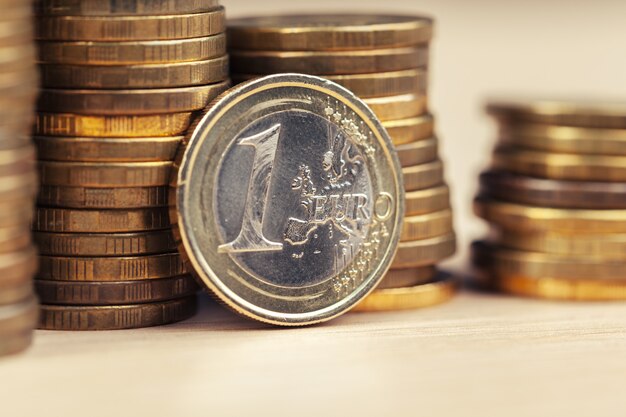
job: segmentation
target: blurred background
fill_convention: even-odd
[[[431,47],[430,86],[429,95],[431,111],[435,114],[442,156],[446,163],[446,175],[452,189],[456,231],[460,238],[458,254],[446,264],[457,270],[466,265],[469,240],[484,235],[485,224],[472,215],[471,202],[476,192],[478,172],[488,164],[496,131],[482,109],[489,97],[566,98],[587,98],[626,102],[626,0],[601,0],[593,2],[574,0],[544,1],[540,0],[512,1],[481,0],[469,2],[454,0],[396,0],[388,1],[358,0],[274,1],[244,0],[222,0],[229,17],[265,14],[303,12],[324,13],[331,11],[429,14],[435,18],[435,36]]]

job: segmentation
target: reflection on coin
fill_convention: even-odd
[[[172,219],[191,267],[208,287],[233,309],[249,317],[280,325],[310,324],[330,319],[351,308],[379,283],[391,261],[399,236],[404,204],[400,168],[390,140],[372,112],[356,97],[338,85],[316,77],[288,74],[263,78],[235,87],[210,108],[191,133],[186,150],[179,153],[179,169],[172,193]]]
[[[33,231],[84,233],[96,232],[107,233],[121,233],[139,231],[161,230],[169,226],[167,208],[153,208],[125,210],[81,210],[61,208],[52,208],[38,207],[33,224]]]
[[[159,162],[113,163],[52,162],[48,161],[40,161],[39,166],[41,184],[46,185],[73,187],[111,188],[118,187],[153,187],[164,186],[168,184],[172,165],[171,161]]]
[[[407,167],[431,162],[437,159],[438,153],[438,142],[436,138],[428,139],[396,146],[396,150],[402,167]]]
[[[403,227],[403,231],[401,237],[401,241],[407,241],[425,239],[447,234],[453,232],[452,217],[452,211],[448,209],[440,211],[426,214],[410,216],[405,217]]]
[[[402,242],[398,246],[398,250],[391,266],[392,269],[399,269],[420,267],[435,264],[444,259],[454,254],[456,250],[456,238],[454,234],[447,234],[449,235],[440,236],[433,238]]]
[[[392,139],[394,145],[399,145],[425,139],[433,136],[434,132],[434,121],[432,115],[426,114],[421,116],[407,119],[396,120],[383,122],[383,125]]]
[[[364,102],[371,108],[381,121],[386,121],[411,118],[424,114],[427,109],[427,96],[414,93],[397,96],[392,96],[364,99]]]
[[[167,205],[167,187],[144,187],[122,188],[95,188],[77,187],[47,186],[45,185],[41,187],[38,197],[38,204],[45,206],[85,209],[118,209],[162,207]]]
[[[437,273],[437,269],[433,266],[424,266],[426,267],[394,270],[389,270],[386,274],[384,278],[378,286],[377,289],[395,288],[410,287],[422,284],[425,284],[433,280],[433,279]]]
[[[429,188],[421,190],[406,192],[405,197],[406,206],[405,211],[406,216],[414,215],[425,214],[450,208],[450,194],[449,187],[445,184],[433,188]]]
[[[402,171],[404,178],[405,191],[414,191],[428,188],[440,185],[444,182],[443,165],[442,161],[438,160],[428,163],[402,168]]]
[[[122,1],[116,0],[35,0],[35,10],[38,14],[70,16],[72,15],[85,16],[120,15],[165,15],[199,13],[208,11],[218,6],[219,0],[126,0]]]

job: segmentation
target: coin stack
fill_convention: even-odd
[[[30,236],[30,223],[33,215],[34,201],[38,184],[35,161],[35,150],[30,141],[29,134],[33,119],[38,83],[33,37],[32,6],[28,1],[0,0],[0,7],[3,13],[0,17],[0,356],[24,350],[30,343],[38,314],[37,300],[33,293],[32,279],[37,267],[37,255]]]
[[[36,6],[39,57],[43,88],[38,103],[34,140],[38,149],[41,186],[34,228],[41,255],[36,288],[43,304],[40,325],[43,329],[92,330],[140,327],[169,323],[189,317],[195,312],[196,282],[185,273],[171,235],[167,204],[167,187],[175,153],[194,115],[228,87],[228,58],[226,54],[224,9],[214,0],[137,0],[120,2],[115,0],[39,0]]]
[[[489,104],[486,110],[499,122],[499,141],[494,151],[492,167],[480,176],[480,192],[475,201],[476,214],[492,224],[494,231],[490,240],[473,242],[473,257],[479,283],[513,294],[553,299],[582,300],[626,300],[626,105],[618,105],[544,101],[522,103],[500,101]]]
[[[433,30],[433,19],[418,16],[349,15],[291,15],[285,16],[244,18],[229,21],[228,29],[233,81],[239,82],[269,74],[291,72],[317,75],[333,81],[347,88],[363,99],[380,119],[394,142],[403,170],[406,193],[406,218],[398,253],[389,272],[379,288],[358,306],[357,310],[389,310],[415,308],[438,303],[450,298],[456,289],[453,278],[433,267],[440,261],[452,255],[456,250],[448,188],[444,179],[443,164],[438,155],[438,142],[434,132],[434,119],[427,107],[427,73],[429,46]]]

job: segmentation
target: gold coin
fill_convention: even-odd
[[[35,171],[11,176],[3,176],[0,181],[0,201],[4,201],[29,199],[36,195],[38,184],[38,177]]]
[[[47,185],[70,187],[109,188],[121,187],[125,188],[166,186],[169,182],[172,164],[170,161],[158,162],[114,163],[53,162],[48,161],[39,162],[40,180],[42,184]]]
[[[458,282],[454,277],[448,274],[440,273],[439,277],[434,281],[430,283],[417,285],[411,287],[399,288],[379,289],[375,290],[352,310],[358,312],[393,311],[415,309],[427,307],[443,303],[451,299],[456,293],[458,289]]]
[[[391,267],[393,269],[402,269],[419,267],[433,265],[452,255],[456,252],[456,238],[454,233],[446,235],[422,240],[408,241],[399,243],[397,252]]]
[[[26,174],[33,172],[36,168],[35,153],[35,149],[31,144],[26,144],[26,146],[22,146],[18,148],[0,150],[0,178]]]
[[[0,254],[0,275],[3,279],[0,279],[0,294],[6,289],[24,285],[32,280],[32,278],[38,267],[38,262],[37,253],[33,246],[28,246],[27,248],[12,252]]]
[[[108,234],[100,233],[92,234],[84,233],[76,234],[35,232],[33,236],[41,255],[89,256],[124,256],[158,254],[176,251],[177,247],[170,229],[150,232]]]
[[[21,45],[9,46],[0,48],[0,72],[4,73],[20,71],[31,70],[35,64],[36,60],[36,50],[32,43],[25,45]]]
[[[37,297],[32,296],[27,299],[15,304],[0,306],[0,335],[1,335],[25,332],[33,329],[37,321],[38,313]]]
[[[193,295],[200,289],[192,276],[185,275],[176,277],[149,280],[108,282],[78,282],[35,280],[35,288],[40,301],[45,304],[80,305],[96,305],[131,304],[164,301]]]
[[[406,46],[430,42],[432,35],[432,19],[421,16],[361,15],[342,14],[336,15],[322,14],[310,15],[289,15],[245,18],[230,20],[228,27],[229,42],[234,49],[273,50],[348,50]]]
[[[385,275],[383,279],[376,289],[400,288],[407,287],[411,287],[416,285],[425,284],[433,280],[437,273],[437,269],[433,266],[426,266],[424,267],[395,270],[389,270]]]
[[[434,132],[434,121],[432,115],[428,114],[425,114],[418,117],[406,119],[387,121],[382,123],[385,128],[392,139],[395,146],[425,139],[433,136]]]
[[[134,16],[38,16],[36,20],[37,38],[43,40],[114,41],[149,40],[163,40],[204,37],[220,33],[225,30],[224,8],[220,7],[212,11],[204,13],[186,14],[179,14],[167,16]]]
[[[0,47],[4,47],[14,45],[21,45],[32,42],[34,31],[31,17],[30,18],[7,21],[0,21]]]
[[[537,232],[577,233],[586,234],[615,233],[626,233],[626,210],[600,210],[566,209],[535,207],[503,202],[481,197],[474,200],[474,211],[477,216],[502,228],[526,233]]]
[[[176,68],[197,68],[197,64],[193,66],[184,66],[179,64],[196,61],[204,62],[223,57],[226,53],[226,39],[224,33],[212,36],[196,38],[158,41],[102,42],[74,42],[38,41],[39,60],[43,65],[44,80],[54,81],[52,75],[63,76],[62,69],[67,68],[76,74],[78,68],[71,65],[86,65],[98,72],[105,72],[104,66],[111,66],[110,74],[117,74],[114,67],[121,66],[126,71],[134,71],[136,66],[149,69],[151,64],[162,64],[156,68],[164,69],[165,65],[172,65]],[[69,79],[81,80],[77,75]],[[55,66],[49,64],[63,64],[63,66]],[[57,70],[49,70],[45,68],[54,68]]]
[[[23,283],[17,285],[11,286],[4,286],[0,287],[0,307],[21,302],[29,298],[34,296],[34,293],[32,275],[24,277]]]
[[[439,186],[405,193],[405,215],[407,216],[425,214],[434,212],[450,208],[450,196],[449,187],[444,184]]]
[[[197,309],[197,301],[196,296],[192,296],[175,300],[154,303],[114,306],[63,306],[41,305],[41,312],[38,329],[50,330],[112,330],[127,329],[163,325],[184,320],[193,316]]]
[[[408,241],[426,239],[451,233],[453,232],[452,215],[452,211],[448,209],[441,211],[425,214],[404,217],[403,229],[401,236],[401,241]]]
[[[106,209],[121,209],[158,207],[167,206],[168,202],[168,187],[162,187],[106,188],[65,187],[53,186],[44,186],[41,187],[38,197],[38,204],[46,206],[77,208]]]
[[[406,95],[371,98],[363,100],[374,112],[381,121],[386,121],[411,118],[426,113],[427,109],[427,98],[425,95],[411,94]]]
[[[94,233],[123,233],[141,231],[160,230],[170,226],[167,208],[155,208],[120,210],[83,210],[39,207],[36,211],[36,215],[33,224],[33,230],[45,232]]]
[[[185,273],[179,253],[121,257],[80,257],[40,256],[40,269],[35,279],[59,281],[129,281],[166,278],[181,275]]]
[[[24,200],[14,199],[7,201],[0,202],[0,228],[28,225],[32,220],[33,216],[33,205],[32,197]]]
[[[563,102],[559,101],[536,101],[532,102],[494,101],[487,105],[487,112],[506,123],[517,122],[565,125],[583,127],[614,128],[626,128],[626,106],[622,103]]]
[[[619,155],[626,156],[626,129],[589,128],[585,128],[557,125],[527,124],[502,124],[500,128],[500,140],[505,143],[514,144],[518,146],[544,151],[559,153],[590,154]]]
[[[539,233],[522,233],[505,230],[500,230],[497,234],[497,242],[505,247],[524,251],[550,253],[551,254],[613,259],[621,259],[626,261],[626,234],[612,233],[592,235],[584,234],[566,234],[549,232]]]
[[[0,228],[0,254],[18,251],[27,248],[31,243],[31,234],[28,225],[20,226],[14,226],[16,225]]]
[[[22,331],[6,335],[0,341],[0,356],[3,356],[15,354],[25,350],[31,345],[33,336],[33,330],[28,330],[26,331]]]
[[[0,142],[0,151],[9,150],[22,147],[27,146],[31,144],[30,137],[25,134],[20,135],[13,132],[9,131],[0,125],[0,130],[4,136]],[[26,126],[27,124],[24,119],[22,124]],[[6,117],[12,117],[10,114]]]
[[[33,139],[38,150],[40,160],[51,161],[78,162],[146,162],[169,161],[174,159],[178,146],[182,140],[183,136],[147,138],[83,138],[40,136],[35,136]]]
[[[46,136],[109,137],[154,137],[175,136],[184,133],[190,124],[192,116],[191,112],[184,113],[177,113],[154,115],[128,116],[95,116],[55,113],[38,113],[35,121],[34,134]]]
[[[79,114],[90,114],[110,116],[129,114],[143,115],[148,114],[161,114],[169,112],[178,113],[200,110],[207,106],[210,102],[229,86],[229,81],[203,86],[162,89],[124,90],[76,90],[42,89],[38,103],[38,109],[42,111],[58,111]]]
[[[414,191],[434,187],[440,185],[444,182],[443,171],[443,163],[439,160],[428,163],[409,167],[403,167],[402,170],[404,178],[405,191]]]
[[[527,150],[516,148],[508,148],[500,147],[494,152],[493,161],[493,167],[497,169],[505,169],[518,174],[561,180],[571,180],[621,182],[626,182],[626,156],[587,155],[561,154]]]
[[[83,16],[93,16],[138,15],[166,15],[185,14],[206,12],[218,6],[219,0],[126,0],[122,1],[116,0],[37,0],[35,3],[35,11],[41,15],[57,15],[68,16],[72,15]]]
[[[303,73],[315,75],[331,75],[354,74],[406,70],[412,68],[425,67],[428,62],[428,47],[413,47],[411,48],[402,48],[356,51],[324,52],[290,52],[234,50],[230,50],[231,66],[232,72],[239,73],[265,74],[284,73]]]
[[[402,167],[407,167],[431,162],[436,160],[438,156],[438,142],[436,138],[431,138],[419,141],[395,146]]]
[[[141,89],[154,88],[185,87],[218,83],[228,79],[228,56],[209,60],[178,63],[155,64],[124,66],[106,66],[51,64],[44,64],[40,65],[42,85],[51,88],[84,88],[105,89],[136,88]]]

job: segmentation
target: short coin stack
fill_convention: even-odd
[[[498,120],[500,128],[499,142],[494,152],[492,168],[481,175],[481,191],[475,202],[475,212],[494,227],[493,239],[473,243],[473,258],[479,282],[512,294],[555,299],[586,300],[626,300],[626,105],[616,105],[539,101],[530,103],[494,102],[488,106],[488,112]]]
[[[8,354],[23,350],[30,344],[33,329],[36,324],[38,311],[36,298],[33,293],[32,279],[37,267],[37,255],[31,241],[30,228],[37,187],[37,180],[35,160],[35,150],[29,139],[29,132],[33,117],[38,84],[33,38],[32,11],[30,2],[14,0],[0,0],[1,15],[0,20],[0,355]]]
[[[36,287],[43,304],[40,327],[46,329],[92,330],[129,328],[164,324],[188,318],[195,312],[196,282],[185,273],[171,236],[167,204],[167,188],[176,151],[195,112],[202,109],[228,86],[228,58],[226,54],[224,9],[214,0],[138,0],[121,2],[112,0],[40,0],[36,6],[39,56],[43,88],[39,99],[34,140],[39,150],[41,186],[34,228],[41,255]]]
[[[388,274],[379,288],[356,308],[362,310],[389,310],[413,308],[434,304],[449,299],[456,289],[453,278],[435,269],[435,264],[453,254],[456,248],[448,190],[443,173],[443,164],[438,155],[438,142],[434,134],[434,120],[427,107],[427,74],[429,43],[432,37],[432,22],[430,18],[414,16],[354,15],[291,15],[287,16],[245,18],[229,21],[228,29],[233,81],[242,81],[268,74],[290,72],[318,75],[343,85],[365,101],[382,122],[394,142],[403,169],[407,200],[405,224],[398,253]]]

